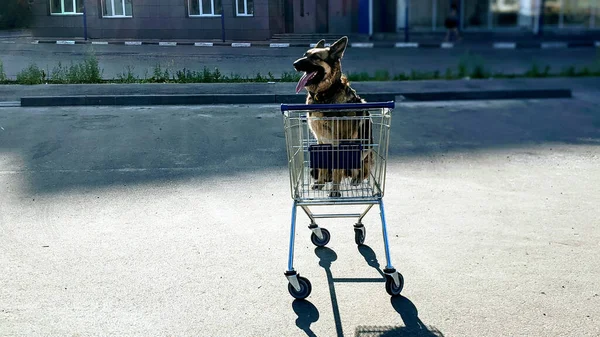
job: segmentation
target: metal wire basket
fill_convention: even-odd
[[[391,103],[378,104],[374,103],[357,104],[328,105],[318,110],[297,110],[303,106],[284,106],[284,125],[287,149],[291,196],[296,201],[305,203],[344,202],[375,200],[382,198],[384,194],[386,168],[391,120]],[[315,135],[314,129],[318,129],[319,140]]]

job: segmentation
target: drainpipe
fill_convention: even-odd
[[[404,29],[405,37],[405,42],[409,42],[409,10],[410,0],[405,0],[405,25]]]
[[[86,3],[86,0],[84,0],[82,1],[83,5],[83,18],[84,36],[84,40],[86,41],[88,40],[87,23]]]
[[[545,0],[540,0],[540,13],[538,19],[538,30],[537,34],[538,36],[542,36],[543,34],[543,28],[544,16]]]
[[[225,40],[225,28],[224,13],[223,2],[221,2],[221,21],[222,37],[222,41],[224,44]]]
[[[369,38],[371,38],[373,34],[373,0],[369,0],[368,2],[369,8],[368,7],[369,17]]]
[[[539,26],[540,6],[540,0],[536,0],[538,1],[534,1],[534,7],[531,12],[534,17],[533,28],[533,34],[536,35],[538,34],[539,30]]]

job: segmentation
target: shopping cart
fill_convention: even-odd
[[[404,283],[402,275],[392,266],[389,249],[383,200],[392,110],[395,106],[394,102],[372,103],[290,105],[282,104],[281,108],[284,118],[284,125],[288,159],[291,195],[294,201],[292,209],[288,267],[285,273],[289,283],[288,289],[293,298],[304,299],[311,293],[312,287],[308,279],[300,276],[293,266],[297,206],[301,208],[310,219],[311,240],[314,245],[323,248],[330,240],[330,233],[324,228],[318,226],[315,220],[326,218],[359,218],[354,227],[356,245],[362,245],[365,240],[366,231],[362,220],[374,205],[379,205],[386,259],[386,267],[384,271],[386,282],[386,291],[393,296],[401,293]],[[367,206],[362,213],[312,213],[310,206],[357,206]],[[313,129],[318,131],[319,139],[312,133]]]

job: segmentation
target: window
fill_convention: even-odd
[[[132,0],[102,0],[103,5],[102,6],[103,13],[103,17],[132,17]]]
[[[189,6],[189,16],[216,16],[221,15],[222,9],[221,0],[188,0]]]
[[[236,0],[236,10],[237,16],[253,16],[254,12],[253,0]]]
[[[50,10],[51,14],[55,15],[68,14],[83,14],[83,0],[50,0]]]

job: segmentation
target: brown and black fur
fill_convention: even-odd
[[[329,47],[325,47],[325,40],[319,41],[315,47],[307,51],[302,58],[298,59],[294,64],[296,71],[310,72],[318,71],[316,76],[306,83],[307,96],[306,104],[364,103],[365,102],[350,85],[347,79],[342,72],[341,61],[348,42],[347,37],[343,37]],[[355,111],[321,112],[316,111],[309,114],[308,121],[311,131],[319,144],[331,143],[337,145],[335,139],[371,139],[371,124],[369,119],[336,121],[317,119],[325,117],[361,116],[368,115],[368,111]],[[313,170],[311,174],[316,181],[313,185],[312,189],[322,189],[326,182],[333,181],[333,186],[330,196],[335,197],[342,196],[339,191],[341,182],[345,178],[351,178],[352,185],[358,185],[369,176],[373,158],[371,151],[365,151],[362,156],[362,170],[346,170],[336,169],[332,170],[320,169]]]

